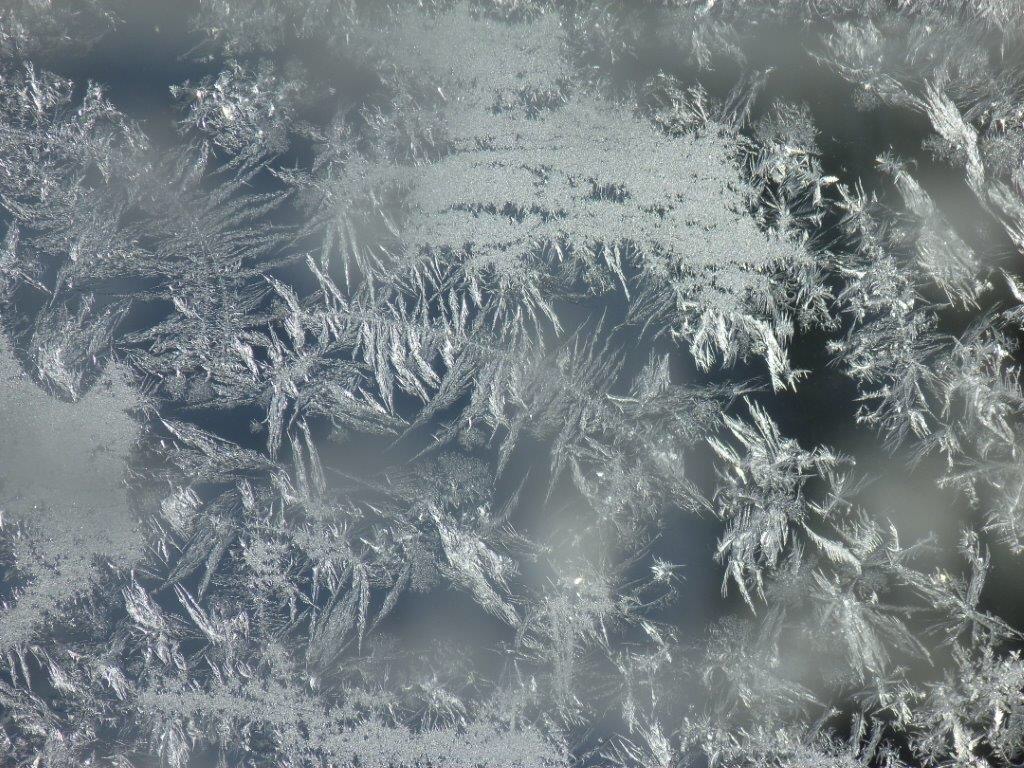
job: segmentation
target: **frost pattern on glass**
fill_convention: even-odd
[[[199,0],[185,6],[105,0],[15,0],[0,13],[0,766],[567,767],[572,766],[778,768],[1020,765],[1024,760],[1024,615],[1015,596],[1024,544],[1020,339],[1024,326],[1024,11],[1016,0],[757,2],[666,0]]]

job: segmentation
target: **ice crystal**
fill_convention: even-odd
[[[1022,619],[1012,593],[1024,544],[1020,335],[1024,328],[1021,11],[1017,2],[735,2],[543,0],[203,0],[180,10],[106,0],[21,0],[0,11],[0,760],[10,766],[565,766],[793,768],[1018,765],[1024,758]]]

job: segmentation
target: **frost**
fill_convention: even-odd
[[[1020,622],[1012,594],[1024,541],[1020,353],[1024,276],[1017,262],[1024,238],[1021,16],[1014,2],[737,2],[541,0],[208,0],[160,12],[113,0],[31,0],[0,10],[0,327],[0,762],[14,766],[530,766],[805,768],[1012,765],[1024,761]]]
[[[98,383],[77,403],[66,403],[47,395],[24,373],[6,342],[0,348],[0,465],[2,473],[3,540],[18,580],[22,585],[2,614],[0,644],[5,652],[34,640],[45,619],[58,620],[57,612],[85,595],[103,579],[104,565],[122,569],[129,567],[142,555],[143,539],[129,507],[124,481],[129,453],[138,435],[139,425],[127,412],[141,402],[126,380],[124,369],[108,369]]]
[[[50,0],[12,0],[0,13],[0,56],[5,58],[24,57],[47,52],[58,46],[71,51],[87,50],[118,24],[120,19],[116,10],[98,2],[63,3]]]
[[[479,765],[517,767],[566,765],[564,759],[532,728],[503,729],[501,719],[489,720],[485,716],[468,722],[463,729],[436,728],[417,733],[387,722],[382,716],[356,719],[353,703],[374,697],[353,690],[352,702],[328,709],[304,692],[276,684],[218,684],[207,692],[167,681],[141,693],[139,704],[148,715],[158,717],[161,722],[153,736],[163,759],[170,766],[188,766],[189,735],[207,731],[215,735],[220,728],[243,721],[253,728],[264,726],[272,731],[263,737],[287,762],[311,760],[343,761],[370,766],[456,766]],[[259,737],[253,732],[248,750],[263,758],[269,756],[256,749]]]
[[[185,126],[194,127],[219,147],[233,155],[243,154],[258,159],[266,155],[284,152],[288,146],[288,132],[294,120],[294,111],[301,87],[298,81],[279,78],[270,62],[263,61],[253,72],[237,62],[230,62],[229,67],[215,78],[208,78],[195,85],[172,86],[171,93],[188,105],[188,116],[183,122]]]
[[[716,514],[728,523],[715,555],[726,564],[726,578],[734,581],[748,604],[753,608],[751,593],[763,598],[763,572],[776,569],[793,528],[803,528],[812,541],[832,560],[859,568],[858,560],[840,542],[830,541],[814,533],[806,524],[810,511],[826,517],[830,509],[805,498],[804,486],[815,477],[826,482],[832,495],[828,506],[840,504],[846,479],[838,471],[852,461],[823,447],[806,452],[796,441],[782,437],[777,426],[759,406],[748,401],[750,423],[726,415],[725,424],[732,437],[731,445],[717,438],[709,438],[710,445],[727,467],[720,471],[720,482],[716,495]]]

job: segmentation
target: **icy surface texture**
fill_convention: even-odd
[[[569,767],[880,768],[1020,765],[1024,760],[1024,562],[1024,398],[1019,373],[1024,298],[1024,6],[1012,1],[198,0],[184,3],[22,0],[0,11],[0,767]]]

